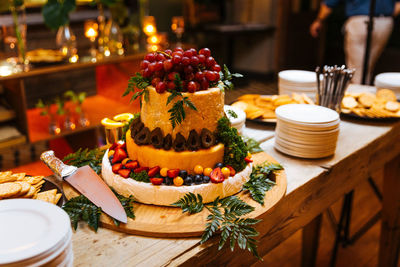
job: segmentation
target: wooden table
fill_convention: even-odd
[[[283,155],[273,148],[273,139],[263,143],[262,147],[285,167],[287,173],[288,185],[286,196],[273,208],[262,216],[263,221],[256,226],[259,232],[259,254],[264,255],[298,230],[303,228],[303,265],[312,266],[318,243],[319,226],[321,218],[320,214],[345,194],[349,192],[373,173],[379,170],[384,170],[382,225],[379,258],[379,266],[396,266],[400,244],[400,122],[392,123],[370,123],[363,121],[342,121],[336,154],[329,158],[317,160],[303,160]],[[219,236],[203,245],[199,245],[199,238],[161,239],[127,235],[100,228],[97,234],[81,224],[73,236],[74,261],[76,266],[198,266],[202,265],[219,266],[248,266],[257,260],[249,253],[237,248],[233,254],[228,248],[217,251]]]

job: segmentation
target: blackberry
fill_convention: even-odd
[[[181,170],[180,169],[179,173],[178,177],[179,176],[183,179],[185,180],[186,178],[187,176],[188,178],[188,174],[186,170]]]
[[[210,177],[208,176],[203,176],[203,183],[209,183],[210,181]]]
[[[223,168],[224,167],[223,163],[218,163],[213,167],[216,168]]]
[[[184,180],[184,184],[190,186],[193,182],[193,180],[191,176],[187,176]]]
[[[172,185],[173,183],[173,178],[165,177],[164,182],[166,185]]]
[[[202,175],[195,175],[194,180],[195,184],[201,184],[203,181],[203,179]]]

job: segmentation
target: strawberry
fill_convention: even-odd
[[[230,165],[226,165],[226,166],[230,171],[230,176],[234,176],[236,173],[235,169],[231,166]]]
[[[225,179],[225,178],[221,170],[222,169],[218,167],[216,168],[211,172],[210,177],[211,181],[214,183],[220,183],[224,181]]]
[[[133,161],[131,161],[125,164],[125,167],[132,170],[138,168],[139,166],[139,164],[137,160]]]
[[[130,176],[131,170],[129,169],[120,169],[118,172],[119,175],[125,178],[128,178]]]
[[[134,169],[135,174],[136,173],[139,173],[143,171],[146,171],[146,173],[149,169],[149,167],[141,167]]]
[[[244,160],[248,163],[254,162],[253,161],[251,158],[247,157],[245,157]]]
[[[118,171],[122,168],[122,164],[121,163],[117,163],[117,164],[112,165],[112,169],[113,173],[118,173]]]
[[[178,169],[171,169],[167,171],[167,176],[170,178],[174,178],[178,176],[179,175],[179,171],[181,170]]]
[[[112,156],[114,156],[112,162],[112,163],[116,163],[121,161],[126,158],[127,158],[127,154],[126,151],[120,148],[117,148],[115,151],[114,155]]]
[[[114,150],[119,144],[116,142],[114,143],[113,143],[109,149],[110,150]]]
[[[125,143],[120,144],[122,143],[118,143],[117,148],[120,148],[126,150],[126,143],[124,142]]]
[[[155,176],[156,175],[160,172],[160,167],[158,166],[154,166],[156,167],[152,167],[148,172],[148,175],[150,178]]]
[[[150,178],[151,183],[154,185],[161,185],[163,181],[163,178]]]

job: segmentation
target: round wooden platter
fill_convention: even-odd
[[[155,237],[186,237],[201,236],[205,228],[206,219],[209,214],[208,210],[206,209],[199,213],[190,215],[186,213],[183,214],[181,208],[159,206],[135,203],[134,206],[135,219],[128,218],[128,224],[121,223],[120,226],[116,226],[111,218],[103,213],[100,218],[102,227],[131,234]],[[266,192],[263,206],[253,200],[248,193],[239,192],[237,196],[244,201],[255,208],[253,212],[249,214],[249,217],[255,218],[260,216],[271,208],[285,195],[287,186],[286,173],[282,170],[276,172],[276,185],[270,190]],[[263,163],[265,161],[276,162],[272,157],[263,152],[252,155],[255,164]],[[72,188],[68,183],[63,182],[63,187],[64,193],[67,199],[78,196],[80,194]]]

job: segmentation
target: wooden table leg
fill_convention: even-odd
[[[321,225],[322,218],[322,214],[320,214],[304,227],[302,231],[302,258],[301,267],[311,267],[315,266],[317,253],[319,242],[319,237]]]
[[[381,232],[379,254],[379,266],[386,267],[393,266],[393,267],[397,266],[400,250],[400,154],[398,156],[386,164],[384,168],[383,196],[382,211],[382,215]]]

